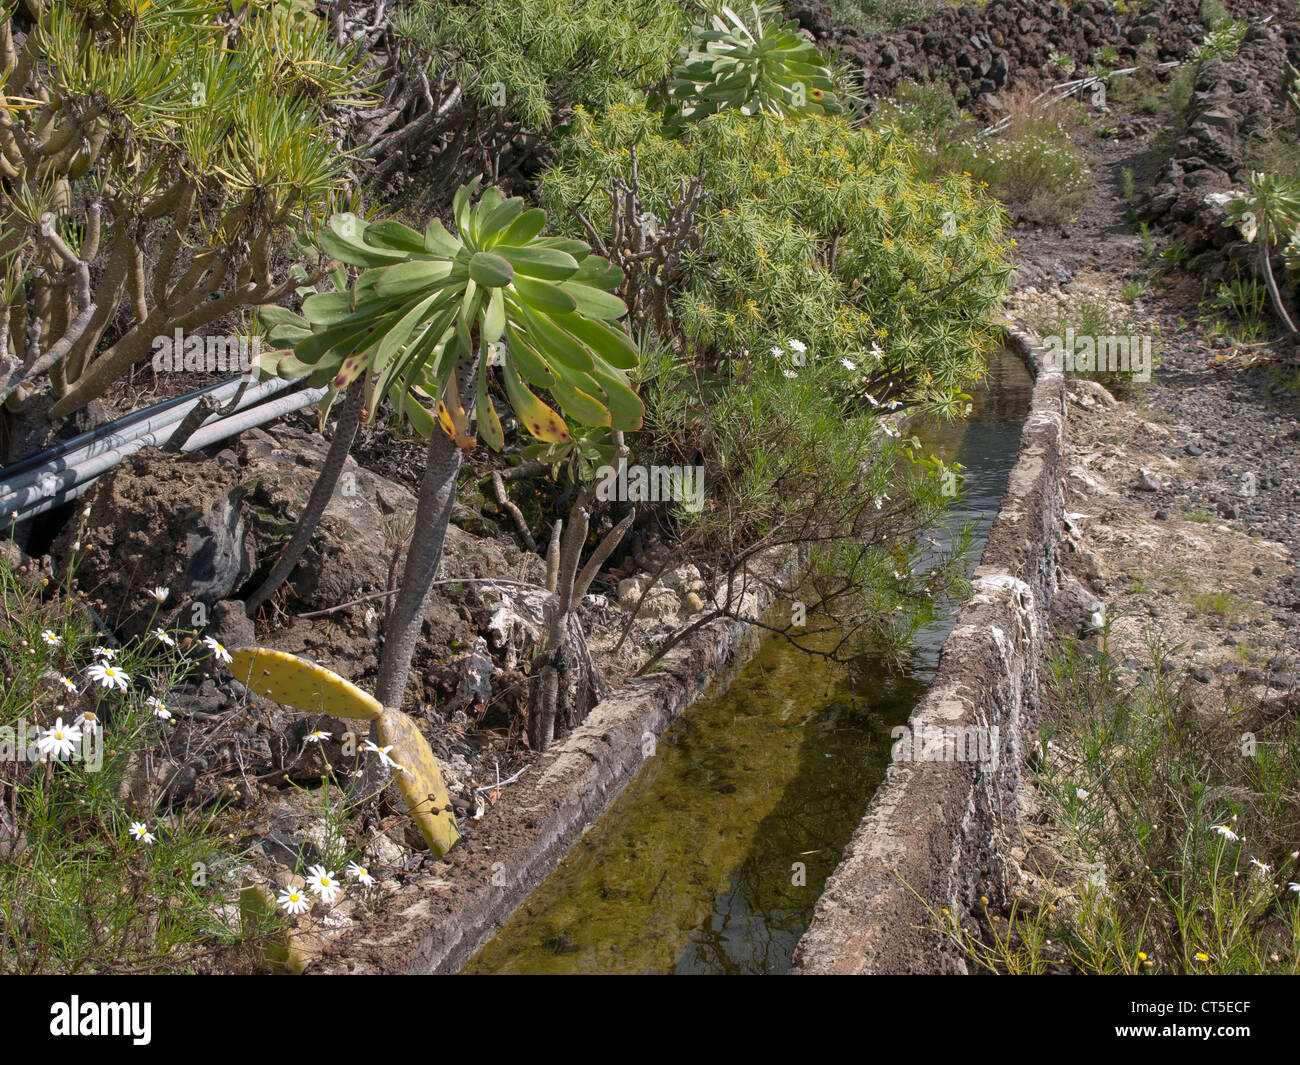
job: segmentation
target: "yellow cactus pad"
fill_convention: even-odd
[[[348,681],[329,670],[306,661],[286,652],[257,648],[246,648],[232,652],[229,668],[234,678],[256,693],[297,709],[342,718],[366,720],[379,720],[384,708],[378,701]]]
[[[410,717],[398,709],[385,709],[378,701],[337,674],[285,652],[258,648],[244,648],[232,652],[229,668],[233,676],[252,691],[299,710],[343,718],[377,721],[382,746],[392,746],[389,757],[403,768],[393,776],[430,850],[436,855],[446,854],[460,837],[447,790],[429,744]]]
[[[401,772],[394,772],[393,776],[408,806],[412,818],[420,829],[431,851],[439,856],[448,852],[460,837],[455,817],[450,811],[450,799],[435,758],[428,743],[411,718],[400,710],[384,709],[378,724],[382,746],[393,746],[388,756],[403,768]]]

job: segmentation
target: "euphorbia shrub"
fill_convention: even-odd
[[[906,139],[872,133],[838,116],[779,117],[724,111],[666,139],[659,114],[631,103],[595,116],[579,110],[558,165],[542,177],[543,197],[557,221],[568,217],[575,233],[607,235],[617,228],[605,188],[626,189],[634,156],[638,202],[621,212],[662,235],[686,184],[703,173],[704,198],[695,214],[700,239],[665,260],[680,264],[667,278],[671,311],[640,371],[647,430],[630,441],[638,460],[706,467],[708,504],[693,514],[680,507],[672,516],[719,565],[729,566],[758,543],[821,543],[824,574],[840,583],[835,606],[867,603],[866,626],[888,639],[905,634],[942,579],[909,571],[917,536],[943,507],[943,468],[905,462],[921,453],[894,423],[900,415],[957,413],[965,404],[962,388],[977,380],[996,337],[993,318],[1009,269],[1004,210],[977,183],[960,174],[929,183],[917,176]],[[625,292],[632,304],[655,294]]]
[[[675,329],[697,363],[729,376],[760,367],[779,373],[770,350],[796,338],[807,347],[806,358],[834,360],[842,369],[831,377],[842,390],[912,405],[943,405],[958,387],[978,377],[991,335],[990,319],[1010,269],[1003,209],[971,180],[956,174],[931,183],[917,179],[905,140],[871,133],[833,115],[790,118],[722,112],[701,121],[680,138],[664,138],[657,115],[638,105],[621,105],[597,117],[579,109],[560,165],[543,176],[543,196],[558,223],[567,216],[575,234],[583,232],[570,209],[581,209],[599,232],[608,229],[609,201],[589,194],[623,174],[635,147],[645,210],[665,218],[683,180],[704,171],[707,196],[698,217],[705,239],[675,283]]]

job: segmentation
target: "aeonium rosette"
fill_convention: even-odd
[[[616,321],[627,313],[625,304],[613,291],[623,280],[622,272],[579,240],[542,236],[547,214],[491,187],[471,206],[475,185],[460,187],[454,199],[455,235],[434,218],[422,234],[392,219],[367,222],[350,213],[334,215],[318,242],[325,254],[362,271],[349,286],[341,270],[334,273],[335,292],[310,294],[300,316],[278,307],[263,307],[261,316],[275,350],[262,360],[261,368],[288,380],[308,377],[314,388],[329,384],[335,395],[362,378],[367,388],[364,417],[370,421],[385,398],[426,438],[436,422],[425,401],[437,403],[437,420],[460,447],[474,447],[467,407],[486,443],[497,451],[505,445],[501,424],[488,396],[490,368],[499,361],[506,394],[522,425],[537,439],[556,444],[570,439],[565,417],[584,425],[631,431],[640,427],[644,410],[625,373],[637,365],[639,350]],[[463,400],[455,371],[459,362],[477,353],[472,405]],[[548,390],[564,415],[540,400],[531,388]]]

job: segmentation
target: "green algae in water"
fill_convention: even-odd
[[[660,740],[657,752],[596,824],[463,971],[467,973],[786,973],[819,894],[885,773],[891,745],[890,729],[904,722],[926,689],[957,603],[923,631],[911,670],[893,676],[868,655],[842,666],[801,652],[779,636],[768,637],[723,693],[704,697]],[[978,557],[1016,455],[1032,382],[1020,359],[1005,351],[992,361],[986,387],[973,393],[973,414],[967,421],[918,430],[926,450],[966,466],[962,499],[948,519],[949,530],[971,520]]]
[[[903,722],[925,686],[919,681],[881,676],[868,659],[846,667],[810,657],[778,637],[768,638],[723,694],[698,704],[661,739],[656,753],[614,804],[502,929],[466,966],[465,973],[639,973],[698,972],[761,973],[785,971],[822,888],[883,774],[888,760],[890,728]]]

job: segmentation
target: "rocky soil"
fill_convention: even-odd
[[[959,93],[966,91],[973,106],[997,106],[996,94],[1013,85],[1041,87],[1061,73],[1048,64],[1053,55],[1070,58],[1078,70],[1094,65],[1098,49],[1113,48],[1118,62],[1109,64],[1113,68],[1134,64],[1145,44],[1156,61],[1180,60],[1204,37],[1205,30],[1199,18],[1200,0],[1164,0],[1160,3],[1118,5],[1102,0],[1084,0],[1070,4],[1029,0],[990,0],[985,4],[925,4],[923,14],[899,27],[873,31],[836,21],[826,0],[795,0],[785,5],[787,11],[825,50],[836,50],[843,61],[861,75],[865,97],[885,96],[899,81],[949,79]],[[1228,5],[1238,19],[1261,19],[1274,11],[1275,5],[1263,0],[1246,0]]]
[[[1163,269],[1125,218],[1124,171],[1139,172],[1171,148],[1157,129],[1132,137],[1132,124],[1123,139],[1092,139],[1084,145],[1094,160],[1095,190],[1075,222],[1064,229],[1020,231],[1019,266],[1008,310],[1012,316],[1031,323],[1080,298],[1102,302],[1127,326],[1127,333],[1152,336],[1156,363],[1151,380],[1115,395],[1091,380],[1072,380],[1069,389],[1066,579],[1053,608],[1056,637],[1078,636],[1100,648],[1102,620],[1110,618],[1108,649],[1135,677],[1155,669],[1152,648],[1157,640],[1167,653],[1160,663],[1205,721],[1221,721],[1228,706],[1247,707],[1237,731],[1253,716],[1295,711],[1300,677],[1300,385],[1291,348],[1276,335],[1257,342],[1237,342],[1213,327],[1224,311],[1210,306],[1204,281],[1181,268]],[[1184,161],[1170,160],[1162,174],[1182,173],[1174,201],[1197,209],[1170,208],[1164,240],[1181,239],[1213,252],[1206,282],[1220,275],[1234,252],[1219,204],[1203,196],[1241,178],[1240,170],[1215,170],[1214,181],[1200,186]],[[1052,825],[1036,814],[1033,787],[1025,791],[1024,848],[1017,851],[1031,892],[1062,889]],[[1283,38],[1295,43],[1294,28],[1258,41],[1228,68],[1243,73],[1239,84],[1254,84],[1268,70],[1250,57],[1275,56]],[[1169,182],[1160,181],[1138,200],[1147,205],[1169,193]],[[1139,298],[1126,300],[1123,285],[1140,282],[1149,285]],[[1171,150],[1189,151],[1184,138]]]
[[[1137,658],[1146,633],[1157,632],[1181,648],[1171,660],[1208,687],[1242,683],[1290,688],[1300,636],[1300,583],[1295,562],[1300,546],[1300,402],[1293,373],[1268,350],[1206,335],[1214,313],[1204,307],[1202,285],[1178,270],[1158,277],[1140,298],[1125,304],[1121,290],[1126,281],[1150,280],[1154,268],[1143,257],[1142,242],[1121,219],[1120,171],[1141,155],[1143,144],[1095,144],[1097,188],[1088,209],[1063,233],[1021,232],[1021,265],[1008,310],[1026,321],[1080,297],[1106,301],[1134,335],[1151,335],[1156,364],[1151,381],[1120,400],[1093,381],[1076,380],[1071,386],[1068,568],[1090,594],[1077,596],[1067,626],[1082,631],[1099,605],[1120,619],[1113,630]]]
[[[69,523],[37,566],[52,577],[75,565],[76,585],[104,628],[104,642],[131,640],[157,628],[214,637],[224,647],[267,646],[301,655],[372,691],[379,662],[386,596],[401,575],[401,547],[413,517],[424,447],[368,428],[348,462],[311,546],[286,585],[256,622],[245,615],[243,599],[268,573],[309,494],[329,445],[307,413],[243,434],[228,446],[183,456],[150,449],[134,454],[99,480],[83,501],[90,517]],[[478,487],[484,470],[469,472],[446,543],[438,583],[430,595],[406,704],[438,757],[465,835],[504,791],[496,786],[533,760],[525,737],[531,662],[543,640],[549,603],[542,555],[519,546],[512,526],[502,527],[500,507]],[[131,799],[141,809],[164,809],[171,805],[225,803],[237,850],[255,857],[230,875],[281,885],[293,882],[292,869],[321,860],[329,829],[318,801],[326,776],[347,786],[353,767],[336,720],[285,709],[248,692],[210,655],[202,672],[177,689],[153,692],[172,712],[164,744],[131,784]],[[652,522],[633,530],[579,611],[597,667],[616,685],[699,608],[706,584],[696,566],[668,567],[620,647],[621,631],[665,554]],[[365,843],[365,857],[391,891],[428,857],[394,787],[361,803],[349,831]],[[515,492],[534,519],[564,503],[525,489]],[[325,936],[339,933],[351,920],[351,901],[334,912]],[[328,742],[308,743],[305,737],[318,728],[335,734]],[[161,606],[147,593],[156,587],[169,590]]]

